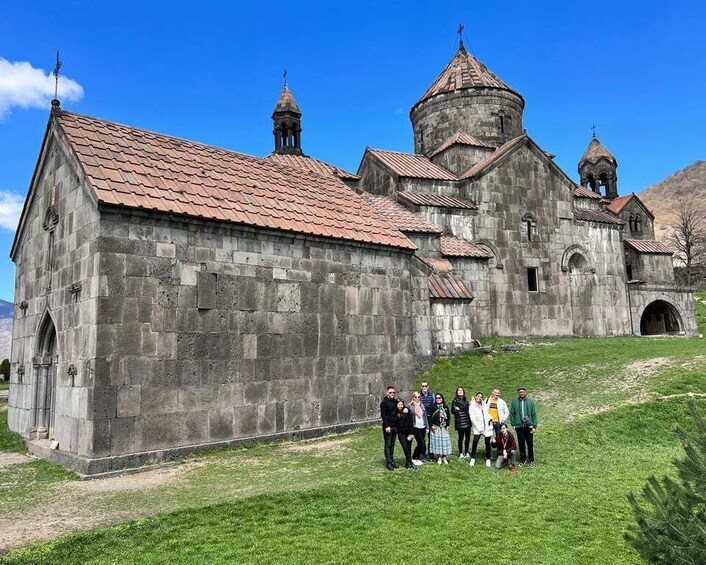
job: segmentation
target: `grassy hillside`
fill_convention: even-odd
[[[454,458],[449,466],[425,465],[418,471],[384,471],[381,435],[377,427],[318,441],[228,449],[192,457],[174,470],[174,479],[155,485],[112,490],[101,486],[102,481],[78,483],[49,464],[26,463],[0,469],[0,513],[9,523],[47,519],[58,513],[84,524],[118,524],[19,549],[0,559],[1,563],[377,563],[464,563],[487,560],[496,563],[641,563],[621,535],[631,517],[625,493],[640,488],[649,474],[672,473],[671,460],[682,452],[672,431],[676,423],[686,421],[685,394],[706,395],[706,342],[702,339],[666,338],[540,339],[518,353],[497,353],[487,357],[472,355],[439,363],[425,375],[435,389],[450,397],[457,385],[487,393],[492,386],[499,385],[509,401],[518,385],[526,386],[538,403],[540,426],[536,437],[537,467],[519,469],[518,474],[470,466]],[[705,304],[700,303],[700,320],[704,320]],[[139,483],[140,474],[129,479]]]

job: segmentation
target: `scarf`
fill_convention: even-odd
[[[415,414],[417,418],[422,418],[422,407],[421,402],[417,403],[413,402],[413,403],[415,410]]]

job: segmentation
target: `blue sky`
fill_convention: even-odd
[[[577,181],[576,164],[591,138],[591,124],[596,123],[598,137],[617,156],[620,194],[638,191],[705,156],[706,78],[705,2],[692,0],[672,4],[597,0],[580,3],[536,0],[532,2],[357,2],[353,3],[323,2],[43,2],[6,2],[0,10],[0,299],[13,301],[14,268],[8,257],[13,238],[14,212],[27,191],[48,117],[50,73],[58,47],[63,61],[62,105],[65,109],[256,155],[265,155],[273,149],[271,113],[282,84],[282,69],[288,68],[289,84],[303,112],[302,144],[306,153],[355,172],[366,146],[405,151],[413,149],[408,111],[454,54],[458,43],[456,27],[463,22],[465,46],[526,99],[524,126],[541,147],[557,155],[556,162]]]

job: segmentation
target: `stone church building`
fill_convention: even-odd
[[[577,185],[523,129],[524,98],[461,46],[456,54],[411,110],[414,154],[368,148],[355,175],[302,153],[301,112],[289,88],[284,87],[273,113],[275,148],[271,156],[257,158],[61,110],[55,100],[11,254],[17,268],[9,416],[9,427],[26,437],[31,450],[89,476],[136,467],[203,446],[223,445],[254,438],[308,437],[376,420],[381,391],[390,383],[406,394],[412,387],[414,373],[437,356],[465,351],[480,336],[600,336],[672,333],[690,335],[696,331],[692,293],[675,288],[670,250],[654,240],[653,216],[636,195],[619,197],[616,158],[594,137],[579,162]]]

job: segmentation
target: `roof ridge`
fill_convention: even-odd
[[[244,157],[262,162],[263,158],[257,156],[210,144],[203,142],[191,140],[170,134],[161,133],[156,131],[117,122],[84,114],[62,110],[59,116],[59,121],[65,115],[76,117],[80,119],[86,119],[139,132],[190,144]]]
[[[475,164],[459,175],[461,179],[471,178],[502,157],[510,151],[514,146],[519,144],[522,140],[529,139],[528,133],[524,132],[522,134],[509,140],[499,147],[493,152]]]

